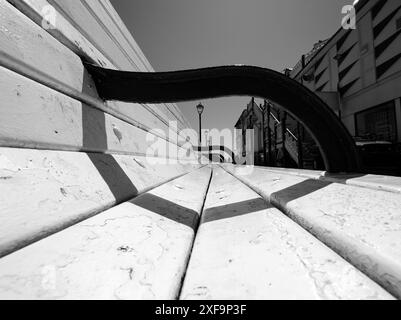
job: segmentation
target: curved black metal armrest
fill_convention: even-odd
[[[231,96],[253,96],[274,101],[285,109],[296,119],[303,124],[313,137],[320,148],[327,171],[335,173],[342,172],[356,172],[359,167],[358,155],[354,141],[344,126],[335,114],[318,96],[298,82],[284,75],[273,70],[249,66],[226,66],[173,72],[153,73],[114,71],[89,64],[85,64],[88,70],[94,78],[99,94],[104,100],[116,100],[140,103],[168,103]]]

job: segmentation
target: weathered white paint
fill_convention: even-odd
[[[177,297],[194,235],[193,229],[202,206],[210,175],[210,169],[204,168],[103,213],[103,211],[199,167],[194,161],[171,165],[155,165],[138,156],[147,151],[146,132],[155,128],[165,130],[169,120],[179,120],[178,128],[188,127],[176,105],[142,105],[113,102],[104,103],[99,99],[92,81],[84,69],[79,56],[113,69],[154,71],[108,1],[9,0],[15,7],[0,0],[0,66],[0,115],[0,144],[24,149],[0,148],[0,257],[0,298],[147,298],[172,299]],[[192,263],[187,277],[189,298],[218,296],[287,298],[392,298],[384,291],[329,249],[275,209],[267,207],[257,195],[218,169],[194,256],[215,258]],[[288,175],[258,168],[252,175],[240,178],[372,278],[401,298],[400,194],[347,186],[352,183],[371,189],[384,189],[400,193],[401,187],[398,178],[370,176],[356,178],[324,176],[315,172]],[[58,14],[55,28],[44,31],[41,27],[44,5],[54,4]],[[247,209],[256,210],[255,203],[233,209],[216,207],[256,199],[265,206],[254,213],[240,212]],[[27,147],[102,152],[96,155],[77,152],[31,150]],[[259,281],[263,276],[272,281],[267,289]],[[171,157],[167,150],[158,155],[164,158]],[[236,216],[216,217],[219,213]],[[225,185],[223,192],[216,184]],[[223,220],[206,221],[211,217]],[[199,281],[191,286],[190,280]],[[276,192],[289,187],[285,192]]]
[[[0,299],[173,299],[177,297],[193,241],[194,231],[192,227],[196,225],[208,186],[211,170],[207,168],[203,168],[151,191],[131,201],[120,205],[1,259],[0,264]]]
[[[181,158],[188,157],[195,160],[193,150],[180,148],[175,144],[159,137],[168,137],[162,132],[157,136],[89,106],[10,71],[0,67],[0,121],[0,142],[2,146],[17,147],[42,148],[60,150],[82,150],[92,152],[124,153],[138,155],[148,155],[169,158]],[[155,149],[155,144],[160,147],[157,154],[149,151]]]
[[[240,167],[225,166],[225,168],[268,200],[346,259],[397,297],[401,298],[401,195],[396,193],[374,190],[341,184],[321,181],[279,173],[275,173],[255,168],[249,173],[241,174]]]
[[[3,45],[0,51],[0,64],[16,72],[94,107],[111,114],[121,119],[146,130],[159,129],[168,132],[168,120],[174,120],[174,118],[162,117],[160,113],[144,105],[123,103],[116,101],[110,101],[105,104],[98,97],[93,81],[84,68],[80,58],[69,49],[55,39],[43,29],[3,0],[0,3],[0,20],[3,26],[0,30],[0,40]],[[95,48],[90,47],[85,50],[96,56],[97,62],[100,54]],[[101,65],[106,64],[110,68],[115,68],[111,63],[100,60]],[[58,21],[60,17],[56,17],[59,24],[66,21]],[[178,119],[179,128],[183,127]],[[80,39],[74,41],[80,44]],[[85,40],[83,46],[87,47]]]
[[[344,182],[349,185],[356,186],[378,190],[382,190],[390,192],[401,193],[401,177],[385,176],[375,175],[369,174],[364,175],[352,175],[348,176],[344,175],[334,176],[326,176],[322,178],[323,181]]]
[[[134,68],[138,71],[143,69],[150,72],[155,71],[127,29],[123,29],[124,24],[121,19],[117,19],[118,15],[111,4],[107,5],[110,1],[103,1],[83,0],[76,4],[72,3],[66,4],[62,1],[54,0],[54,3],[64,10],[64,14],[74,21],[79,27],[81,31],[86,32],[92,43],[103,49],[102,51],[112,56],[116,56],[111,50],[118,51],[124,55],[123,59],[119,59],[128,61],[127,67]],[[96,30],[98,33],[89,33],[88,30]]]
[[[181,298],[186,299],[345,299],[391,299],[392,297],[379,286],[279,211],[266,203],[261,197],[232,176],[220,169],[215,169],[203,213],[201,226],[198,232],[183,286]]]
[[[113,16],[118,16],[111,4],[105,6],[109,1],[105,0],[101,1],[83,0],[78,3],[70,2],[66,3],[62,0],[55,0],[52,2],[62,8],[62,13],[69,19],[74,22],[81,32],[106,55],[108,55],[118,68],[127,70],[138,71],[154,71],[138,46],[126,28],[122,28],[123,24],[122,20],[113,18]],[[176,109],[172,109],[169,104],[163,104],[155,107],[160,111],[164,113],[172,120],[178,119],[183,123],[183,117],[181,112],[176,113]],[[122,67],[123,60],[127,62],[126,67]],[[116,58],[119,52],[124,56]],[[88,34],[87,30],[95,31]]]
[[[128,51],[130,48],[139,56],[145,65],[146,63],[147,69],[145,70],[152,72],[154,70],[140,49],[136,42],[120,17],[111,4],[109,0],[101,0],[93,2],[85,1],[90,5],[99,4],[118,28],[121,33],[128,43]],[[184,128],[191,128],[189,121],[182,115],[181,111],[176,104],[170,103],[166,103],[169,110],[183,125]]]
[[[261,170],[266,170],[272,172],[276,172],[315,179],[323,181],[340,183],[367,188],[375,190],[381,190],[398,193],[401,193],[401,178],[393,176],[387,176],[368,174],[330,174],[324,171],[280,168],[264,167],[257,168]]]
[[[45,18],[43,8],[50,5],[54,5],[57,13],[56,25],[46,31],[78,55],[86,58],[101,66],[113,69],[120,69],[130,71],[153,71],[149,63],[146,58],[138,47],[126,28],[124,26],[124,38],[130,39],[130,46],[135,47],[136,54],[130,56],[123,52],[124,50],[123,45],[116,40],[109,37],[115,37],[109,31],[102,26],[103,16],[96,17],[100,13],[87,10],[81,1],[68,2],[64,1],[58,6],[54,1],[50,3],[45,0],[7,0],[11,3],[27,16],[39,25],[39,29],[35,26],[30,26],[39,33],[42,23],[43,18]],[[174,108],[175,112],[170,109],[167,105],[143,105],[143,107],[154,114],[166,123],[170,121],[178,120],[178,128],[186,128],[190,127],[176,106]],[[138,61],[142,61],[146,64],[146,68],[141,64],[138,65]],[[38,77],[37,72],[32,72],[32,76]],[[53,85],[51,79],[43,79]],[[74,26],[69,22],[74,21]],[[92,29],[84,29],[90,26]],[[82,95],[81,98],[89,98]],[[74,17],[75,13],[79,17]],[[88,30],[93,31],[88,34]],[[122,24],[118,26],[122,28]]]
[[[302,169],[283,168],[275,167],[255,167],[261,170],[263,170],[269,172],[275,172],[292,175],[311,178],[314,179],[319,179],[325,175],[325,171],[314,170]]]
[[[196,169],[200,165],[192,164],[151,164],[147,158],[119,155],[88,154],[77,152],[46,151],[25,149],[5,148],[0,148],[0,256],[4,255],[86,218],[133,197],[153,187]]]
[[[44,30],[6,1],[2,0],[0,3],[0,17],[1,25],[0,32],[1,50],[2,56],[6,55],[15,60],[15,64],[21,64],[20,69],[24,65],[28,65],[38,73],[40,71],[50,77],[78,91],[86,90],[90,95],[96,95],[96,91],[90,85],[83,89],[83,82],[84,68],[80,59],[76,54],[60,43]]]

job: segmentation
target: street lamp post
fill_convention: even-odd
[[[199,116],[199,147],[201,147],[202,141],[202,137],[201,132],[202,128],[201,123],[201,117],[204,110],[204,107],[200,102],[198,106],[197,104],[197,108],[196,106]]]

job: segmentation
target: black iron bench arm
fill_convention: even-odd
[[[326,166],[326,170],[330,172],[356,172],[359,167],[358,155],[354,141],[344,126],[332,110],[316,95],[301,84],[283,74],[264,68],[249,66],[228,66],[171,72],[153,73],[114,71],[89,64],[85,65],[94,79],[100,96],[105,100],[116,100],[140,103],[170,103],[228,96],[252,96],[270,100],[280,105],[290,114],[305,126],[316,141],[321,151]]]

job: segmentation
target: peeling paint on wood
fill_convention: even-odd
[[[195,226],[199,217],[209,182],[211,169],[203,168],[148,192],[131,201],[122,204],[1,259],[0,264],[0,299],[173,299],[177,297],[192,245]],[[184,187],[179,192],[171,187],[177,183]]]
[[[241,174],[240,167],[225,165],[224,168],[265,198],[355,266],[385,288],[396,297],[401,298],[401,195],[396,193],[378,190],[374,190],[326,181],[320,181],[305,177],[286,174],[282,172],[273,173],[259,168],[254,168],[250,174]]]
[[[362,273],[278,210],[265,202],[260,196],[229,174],[220,168],[214,170],[213,177],[206,201],[201,222],[185,279],[181,299],[238,300],[247,299],[393,299],[393,297]]]
[[[4,255],[75,223],[80,220],[87,218],[125,200],[129,199],[153,187],[189,172],[200,166],[195,164],[157,165],[148,163],[146,158],[135,158],[125,155],[100,155],[75,152],[49,151],[9,148],[0,148],[0,176],[7,179],[0,181],[0,256]],[[146,163],[146,167],[138,165],[138,161]]]

